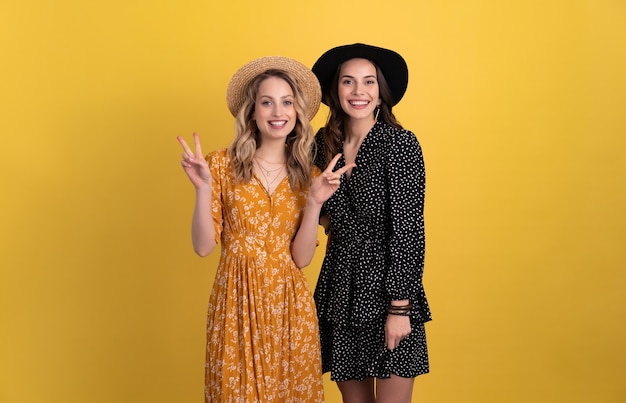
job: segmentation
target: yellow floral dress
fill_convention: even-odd
[[[228,156],[224,148],[208,154],[207,158],[213,178],[213,198],[212,211],[218,239],[221,243],[221,255],[208,306],[205,402],[267,403],[324,402],[318,324],[313,298],[304,274],[294,263],[290,250],[290,244],[298,228],[306,201],[306,192],[292,191],[286,177],[270,197],[256,175],[248,184],[235,183]]]

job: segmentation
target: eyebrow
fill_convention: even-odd
[[[350,78],[354,79],[356,77],[349,75],[343,75],[339,78]],[[376,75],[365,75],[367,76],[363,76],[362,78],[376,78]]]
[[[278,99],[293,98],[294,98],[294,96],[290,94],[282,96]],[[274,97],[267,95],[259,95],[259,98],[263,98],[274,99]]]

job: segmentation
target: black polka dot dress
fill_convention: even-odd
[[[370,377],[387,378],[392,374],[404,377],[413,377],[429,372],[429,366],[424,325],[431,317],[422,282],[425,245],[423,211],[425,191],[425,174],[421,147],[413,132],[395,128],[383,122],[377,122],[365,138],[356,156],[356,163],[349,180],[342,176],[340,187],[324,205],[322,213],[330,218],[330,238],[314,295],[319,317],[323,372],[330,372],[333,381],[360,380]],[[413,332],[392,351],[386,348],[384,334],[387,307],[391,300],[408,299],[413,306],[410,318]],[[327,165],[322,151],[323,139],[320,131],[316,136],[317,154],[315,164],[323,170]],[[345,166],[343,156],[335,168]]]

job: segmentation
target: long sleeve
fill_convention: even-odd
[[[425,183],[425,171],[421,147],[414,134],[407,131],[399,131],[390,144],[388,159],[388,184],[389,188],[390,238],[389,247],[391,263],[386,279],[386,288],[389,296],[395,300],[410,299],[417,286],[421,284],[424,264],[425,246],[424,215]]]

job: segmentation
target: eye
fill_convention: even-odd
[[[375,84],[376,83],[375,80],[371,79],[370,79],[366,81],[366,84],[371,85]]]
[[[283,103],[283,105],[287,106],[291,106],[293,103],[293,101],[289,100],[285,100]]]
[[[354,82],[350,79],[344,79],[343,81],[342,79],[342,84],[347,85],[349,85],[353,83]]]
[[[273,103],[272,102],[268,100],[265,100],[261,102],[261,105],[268,106],[269,106]]]

